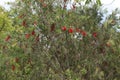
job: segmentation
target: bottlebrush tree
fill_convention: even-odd
[[[95,2],[87,0],[86,5],[81,5],[79,2],[81,1],[74,0],[74,1],[69,7],[70,1],[70,0],[34,0],[16,0],[15,5],[14,3],[11,11],[11,15],[13,19],[13,27],[17,28],[16,29],[13,34],[12,32],[13,37],[11,37],[7,36],[6,41],[9,41],[11,38],[17,44],[9,49],[9,54],[13,57],[9,63],[10,68],[8,67],[10,73],[4,73],[9,76],[8,77],[2,76],[2,77],[7,79],[11,79],[11,80],[16,78],[19,76],[20,79],[43,80],[49,79],[56,80],[81,80],[87,79],[85,80],[91,79],[89,80],[98,79],[104,80],[115,79],[119,79],[120,72],[119,67],[119,60],[120,46],[118,45],[120,42],[118,39],[119,37],[119,33],[112,27],[118,25],[119,21],[115,15],[119,12],[115,11],[110,15],[102,22],[103,13],[100,7],[100,5],[96,4],[101,2]],[[11,40],[9,44],[13,44]],[[71,7],[71,10],[66,8]]]

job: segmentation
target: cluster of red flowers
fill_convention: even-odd
[[[64,26],[60,29],[63,31],[68,31],[70,33],[77,32],[83,35],[84,37],[87,36],[87,32],[84,30],[82,30],[78,28],[75,29],[73,28],[66,29],[68,28],[65,26]],[[55,29],[55,23],[53,23],[50,28],[50,30],[52,33]],[[95,32],[93,32],[92,35],[94,38],[97,37],[97,33]],[[26,26],[26,21],[24,20],[23,19],[22,26]],[[31,34],[25,34],[25,37],[28,39],[31,35]],[[33,26],[37,25],[37,23],[35,20],[33,24],[35,25]],[[35,31],[32,31],[32,36],[33,35],[35,35]],[[64,0],[65,3],[67,0]],[[8,39],[9,41],[9,36]],[[37,39],[38,39],[38,38],[37,37]],[[6,40],[7,42],[7,39]]]
[[[13,63],[11,67],[11,68],[13,72],[16,68],[16,67]],[[19,58],[17,57],[14,59],[17,64],[19,62]]]
[[[22,26],[26,27],[26,20],[24,20],[23,19]]]
[[[65,26],[61,27],[62,32],[63,31],[67,31],[68,30],[69,33],[77,32],[81,34],[83,35],[81,36],[85,36],[83,37],[87,36],[87,32],[84,30],[82,30],[78,28],[75,29],[71,28],[67,29],[67,27]],[[92,35],[95,39],[97,36],[97,32],[93,32]]]
[[[11,70],[14,71],[15,71],[16,67],[13,63],[11,66]],[[19,63],[19,61],[20,61],[18,57],[15,57],[14,59],[15,63]],[[27,64],[33,65],[32,64],[32,62],[30,58],[27,60]]]
[[[9,41],[11,37],[12,36],[8,35],[5,40],[5,41]]]
[[[92,35],[93,37],[97,37],[97,33],[95,32],[93,32]]]
[[[26,39],[29,39],[32,34],[34,36],[35,35],[35,31],[34,30],[30,33],[25,34]]]
[[[82,34],[83,36],[87,36],[87,35],[86,31],[82,30],[78,28],[74,29],[73,28],[69,28],[68,31],[69,33],[78,32]],[[67,31],[67,30],[66,26],[64,26],[60,29],[63,31]]]
[[[36,35],[34,30],[30,33],[25,34],[25,38],[28,39],[29,39],[31,35],[34,36]],[[11,38],[11,36],[9,34],[5,39],[5,41],[9,41]],[[36,37],[36,38],[38,42],[38,37]]]
[[[12,71],[14,71],[16,67],[14,66],[16,65],[12,65]]]
[[[68,31],[68,33],[78,32],[79,33],[84,37],[87,36],[87,32],[84,30],[82,30],[78,28],[74,29],[75,28],[68,28],[68,30],[66,26],[62,26],[61,29],[63,31]],[[30,33],[25,34],[25,38],[28,39],[29,39],[31,35],[35,36],[35,31],[34,30]],[[51,31],[54,31],[55,29],[55,24],[52,24],[51,29]],[[97,32],[93,32],[92,35],[95,39],[97,36]],[[12,36],[8,35],[5,40],[5,41],[9,41],[11,37]],[[37,36],[36,39],[36,41],[39,41],[39,36]],[[35,24],[36,24],[36,23],[35,22]]]
[[[25,20],[23,20],[21,24],[22,26],[27,27],[27,21]],[[35,27],[37,25],[37,21],[34,21],[33,24]]]

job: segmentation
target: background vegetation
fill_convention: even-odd
[[[68,4],[70,4],[70,0],[16,0],[15,3],[8,3],[12,5],[10,12],[0,8],[0,76],[1,80],[119,80],[120,78],[120,39],[120,33],[115,29],[119,28],[119,17],[116,16],[119,14],[119,10],[117,9],[114,11],[103,20],[103,16],[107,12],[101,8],[102,4],[101,4],[100,0],[92,1],[94,0],[75,0],[71,5],[71,9],[67,9]]]

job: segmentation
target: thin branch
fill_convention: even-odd
[[[3,18],[3,23],[1,28],[0,29],[0,33],[2,31],[5,26],[5,20]]]

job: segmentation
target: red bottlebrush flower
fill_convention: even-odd
[[[93,32],[92,36],[95,37],[97,37],[97,33],[95,32]]]
[[[5,40],[5,41],[9,41],[11,37],[12,36],[8,35]]]
[[[35,31],[33,30],[31,34],[34,35],[35,35]]]
[[[25,27],[26,26],[26,22],[27,21],[23,20],[22,25],[23,26]]]
[[[51,26],[51,31],[50,29],[51,32],[55,30],[55,25],[54,22]]]
[[[12,69],[14,72],[15,68],[15,65],[12,65]]]
[[[68,32],[71,33],[73,33],[73,29],[71,28],[69,28]]]
[[[16,64],[17,62],[18,64],[19,58],[16,57],[15,60]]]
[[[81,31],[81,33],[84,37],[85,36],[88,34],[84,31]]]
[[[28,39],[30,36],[30,34],[25,34],[25,37]]]
[[[64,26],[60,29],[63,31],[66,31],[67,27],[66,29],[66,26]]]

